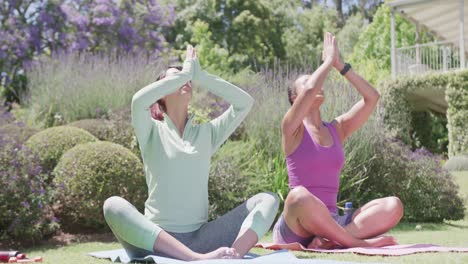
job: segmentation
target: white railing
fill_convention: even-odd
[[[396,75],[422,74],[435,71],[440,72],[453,71],[461,68],[460,61],[459,51],[458,47],[454,47],[450,42],[435,42],[437,43],[418,44],[414,46],[398,48],[396,50]]]

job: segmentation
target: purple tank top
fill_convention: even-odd
[[[286,158],[289,178],[289,185],[290,189],[299,186],[303,186],[322,201],[327,207],[330,212],[336,213],[337,209],[336,205],[337,201],[337,196],[339,188],[339,176],[345,160],[344,152],[335,128],[331,123],[322,123],[328,128],[333,140],[333,145],[326,147],[320,145],[314,140],[306,126],[303,135],[302,141],[295,151]]]

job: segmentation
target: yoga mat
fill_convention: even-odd
[[[286,249],[290,250],[303,251],[323,253],[353,253],[365,255],[388,256],[399,256],[420,253],[447,252],[459,252],[468,253],[468,248],[456,247],[445,247],[437,245],[429,244],[410,244],[396,245],[377,248],[365,248],[361,247],[342,249],[334,249],[330,250],[320,249],[308,249],[304,247],[298,243],[284,244],[264,243],[260,243],[255,246],[258,247],[274,250]]]
[[[351,262],[328,260],[306,259],[299,259],[294,255],[286,250],[281,250],[265,255],[258,255],[249,253],[244,259],[225,259],[205,260],[188,262],[174,259],[156,256],[152,255],[141,258],[136,258],[130,259],[124,249],[113,250],[89,253],[88,255],[98,258],[110,259],[113,262],[117,262],[128,263],[132,261],[145,261],[152,262],[159,264],[172,264],[195,263],[220,264],[250,263],[255,264],[355,264],[358,262]]]

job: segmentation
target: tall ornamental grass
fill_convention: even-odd
[[[141,88],[154,81],[159,72],[165,67],[166,63],[163,59],[156,60],[140,55],[127,56],[123,55],[103,55],[87,53],[57,53],[50,57],[43,57],[31,66],[27,73],[29,80],[29,93],[25,97],[29,111],[28,116],[41,126],[49,127],[57,124],[66,123],[82,119],[100,117],[104,116],[110,111],[130,105],[133,94]]]

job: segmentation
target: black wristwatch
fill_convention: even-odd
[[[351,70],[351,65],[349,63],[345,63],[344,67],[340,72],[340,74],[344,76],[349,70],[350,68]]]

